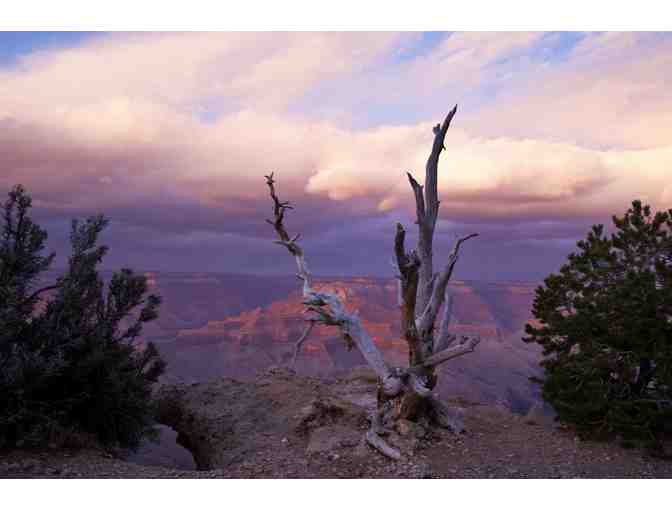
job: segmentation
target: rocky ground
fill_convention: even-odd
[[[457,435],[445,430],[427,429],[404,421],[388,439],[405,453],[403,459],[397,462],[386,459],[361,441],[367,428],[366,412],[374,403],[374,380],[366,370],[355,371],[346,378],[331,382],[295,376],[284,369],[264,372],[252,383],[240,383],[227,379],[184,387],[176,386],[163,388],[159,394],[163,415],[159,417],[179,432],[179,441],[189,447],[202,470],[183,470],[140,464],[100,450],[60,451],[16,451],[0,454],[0,477],[9,478],[591,478],[672,478],[672,462],[651,458],[638,450],[626,450],[614,444],[578,441],[572,431],[560,429],[538,412],[526,417],[513,414],[506,409],[462,401],[452,403],[464,409],[466,432]]]

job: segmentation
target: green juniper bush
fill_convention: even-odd
[[[70,237],[72,249],[66,272],[50,285],[44,285],[45,275],[54,258],[54,254],[44,255],[47,233],[30,219],[31,199],[22,186],[15,186],[4,205],[0,243],[0,447],[41,446],[69,436],[94,438],[104,446],[136,448],[144,437],[154,435],[151,389],[166,366],[152,343],[142,346],[134,345],[142,330],[143,324],[156,319],[161,298],[147,294],[147,278],[126,268],[114,273],[107,286],[97,270],[108,248],[98,244],[99,235],[108,222],[103,216],[95,216],[82,221],[73,220]]]

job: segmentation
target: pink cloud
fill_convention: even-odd
[[[464,128],[490,136],[514,136],[552,139],[589,147],[612,148],[649,149],[672,144],[668,131],[672,121],[672,96],[668,93],[672,84],[669,71],[672,67],[672,38],[658,34],[638,33],[608,33],[588,36],[571,51],[564,61],[556,65],[537,65],[524,72],[512,76],[507,87],[503,87],[495,102],[465,119]]]
[[[110,208],[135,210],[147,202],[165,211],[181,203],[216,212],[220,221],[255,212],[255,204],[266,204],[262,176],[275,169],[289,198],[329,209],[367,214],[411,208],[406,170],[421,178],[431,139],[431,127],[445,112],[443,93],[464,91],[492,80],[507,81],[511,88],[495,101],[456,117],[442,161],[440,184],[444,214],[459,217],[546,217],[606,214],[619,210],[633,198],[642,197],[659,206],[668,204],[671,143],[667,134],[672,110],[663,70],[670,67],[669,41],[625,34],[588,36],[567,58],[567,63],[547,69],[524,56],[546,36],[534,33],[454,34],[432,51],[375,80],[362,95],[416,94],[418,101],[432,101],[435,118],[426,122],[362,129],[288,112],[286,106],[319,84],[333,80],[360,85],[361,70],[387,59],[396,48],[415,34],[115,34],[79,48],[31,55],[0,76],[0,187],[23,181],[47,206],[64,211]],[[224,112],[215,120],[203,120],[201,112],[211,104]],[[346,86],[344,94],[356,93]]]

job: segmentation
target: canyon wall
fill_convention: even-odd
[[[163,296],[160,319],[147,328],[144,338],[155,341],[169,364],[165,382],[199,382],[222,376],[245,379],[270,366],[287,364],[291,357],[294,343],[305,326],[298,282],[292,277],[229,275],[148,273],[152,290]],[[458,395],[476,401],[503,404],[517,412],[525,412],[539,397],[539,389],[527,380],[530,375],[539,375],[539,348],[521,342],[523,326],[529,319],[535,284],[527,282],[456,282],[450,285],[454,298],[452,330],[455,334],[481,335],[482,341],[476,352],[448,363],[441,368],[439,391],[447,395]],[[389,363],[403,365],[407,358],[407,346],[401,337],[395,279],[360,278],[320,278],[316,285],[340,294],[349,309],[358,313]],[[365,363],[357,351],[348,351],[334,328],[317,326],[304,345],[297,360],[296,371],[305,375],[335,376]]]

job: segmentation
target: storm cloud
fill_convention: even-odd
[[[278,257],[265,219],[270,213],[263,176],[274,170],[281,195],[297,204],[288,219],[291,230],[303,232],[315,271],[324,274],[392,274],[388,262],[395,221],[412,224],[412,196],[405,174],[409,170],[421,181],[432,138],[432,128],[456,102],[460,104],[440,165],[441,222],[436,247],[448,250],[456,233],[479,230],[481,237],[468,248],[458,277],[491,279],[537,279],[553,269],[591,225],[623,211],[632,199],[640,198],[659,208],[672,206],[670,121],[672,106],[669,96],[672,38],[663,34],[456,33],[431,38],[415,33],[174,33],[166,34],[100,34],[67,48],[46,48],[21,56],[0,70],[0,192],[22,182],[35,198],[35,215],[51,230],[50,244],[64,256],[69,219],[102,211],[113,220],[105,239],[113,246],[108,264],[140,266],[144,269],[291,272],[291,262]]]

